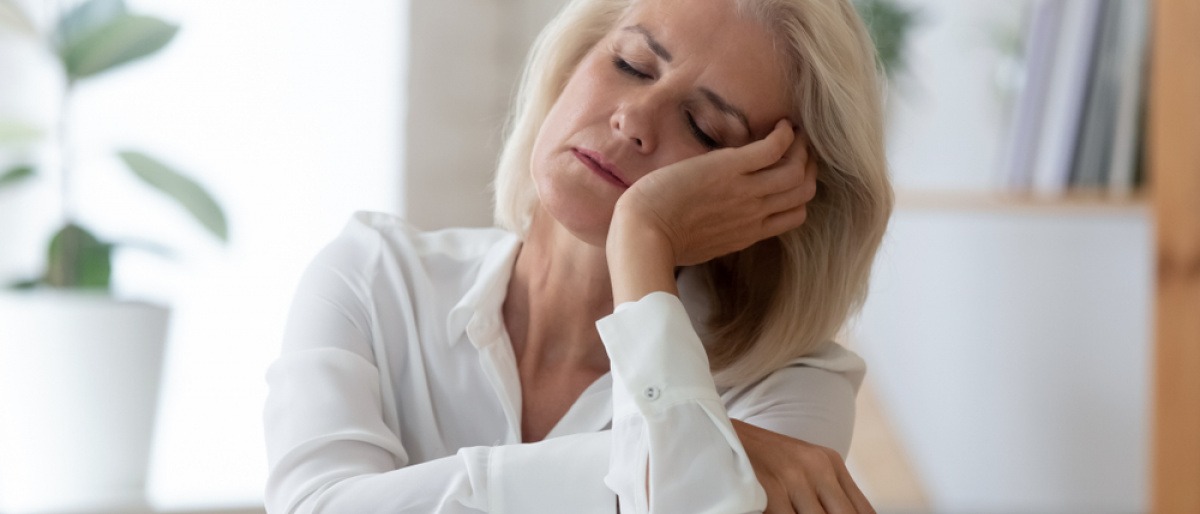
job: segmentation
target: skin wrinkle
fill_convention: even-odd
[[[673,57],[671,53],[662,46],[646,28],[639,24],[627,27],[623,30],[634,32],[643,35],[651,51],[667,62],[669,63],[673,61]]]
[[[718,109],[737,118],[746,128],[748,133],[750,124],[746,116],[741,110],[725,101],[724,99],[710,89],[706,88],[700,88],[700,90],[710,102],[714,104]]]

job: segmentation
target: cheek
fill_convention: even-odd
[[[552,106],[546,117],[543,121],[534,141],[533,154],[535,160],[556,148],[562,146],[573,131],[577,122],[577,114],[569,107],[571,103],[564,90],[564,95],[560,97]]]
[[[604,121],[602,105],[604,101],[596,95],[606,87],[598,81],[603,77],[597,76],[593,66],[584,61],[569,79],[562,92],[551,107],[536,136],[532,150],[531,158],[535,176],[551,157],[566,150],[572,143],[579,144],[586,143],[589,138],[589,127],[593,128],[597,120]]]
[[[571,123],[570,116],[560,108],[561,102],[554,105],[543,122],[536,136],[530,155],[530,171],[536,193],[544,202],[546,194],[553,194],[552,187],[555,173],[568,163],[564,162],[565,150],[569,145],[567,140],[569,136]]]
[[[561,103],[556,102],[543,121],[534,141],[530,157],[531,171],[536,182],[541,173],[547,166],[546,162],[555,149],[563,146],[563,135],[567,133],[566,128],[567,122],[560,108]]]
[[[570,120],[572,125],[593,122],[604,119],[605,109],[610,102],[607,96],[612,94],[618,85],[613,82],[612,77],[606,74],[603,65],[603,60],[594,56],[590,56],[579,64],[565,85],[550,113],[558,121]]]

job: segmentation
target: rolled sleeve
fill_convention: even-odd
[[[604,481],[619,496],[622,513],[733,513],[762,512],[767,499],[716,390],[705,351],[678,296],[656,291],[637,301],[623,304],[596,324],[610,358],[613,381],[613,431],[609,469]]]

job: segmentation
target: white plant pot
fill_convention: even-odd
[[[0,293],[0,511],[6,514],[148,512],[145,490],[169,313],[165,307],[143,303],[120,301],[98,294],[55,292]]]

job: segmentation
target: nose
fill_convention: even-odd
[[[657,141],[654,133],[655,129],[654,125],[656,106],[653,98],[646,97],[644,98],[632,98],[620,104],[611,117],[610,125],[619,138],[627,141],[635,145],[640,153],[650,153],[654,151]]]

